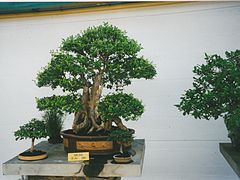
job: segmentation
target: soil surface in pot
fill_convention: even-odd
[[[70,130],[66,130],[65,133],[73,135],[84,136],[108,136],[110,132],[110,131],[105,130],[101,130],[96,132],[92,132],[88,134],[85,132],[80,132],[76,134],[77,133],[74,133],[72,129],[68,129]],[[112,126],[112,130],[118,129],[116,126]],[[134,135],[135,130],[133,129],[129,129]]]
[[[108,136],[109,135],[109,131],[101,130],[97,132],[93,132],[88,134],[81,132],[80,132],[76,134],[72,132],[71,133],[75,135],[84,136]]]
[[[63,131],[65,133],[70,135],[74,135],[77,136],[75,135],[80,136],[108,136],[110,132],[108,131],[102,130],[95,132],[94,132],[87,134],[84,132],[80,132],[76,134],[77,133],[74,133],[72,129],[67,130]]]
[[[46,154],[46,152],[39,150],[34,150],[33,152],[27,151],[24,152],[18,155],[22,156],[37,156]]]
[[[126,158],[131,156],[132,155],[128,152],[124,152],[126,153],[120,153],[115,155],[115,157]]]

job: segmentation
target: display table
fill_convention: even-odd
[[[144,139],[137,139],[133,142],[131,152],[134,154],[133,158],[133,162],[128,164],[117,164],[113,162],[111,157],[91,157],[90,161],[72,162],[68,162],[67,154],[63,149],[63,144],[50,144],[46,141],[43,141],[36,145],[36,149],[39,149],[48,152],[48,158],[43,160],[37,161],[22,161],[18,160],[17,156],[10,160],[6,162],[2,165],[4,175],[17,175],[26,176],[30,180],[75,180],[88,179],[88,180],[101,178],[102,179],[121,179],[121,177],[132,176],[140,176],[142,172],[143,163],[144,157],[145,143]],[[86,177],[93,177],[91,178],[84,178]]]
[[[219,144],[220,150],[220,151],[225,158],[232,168],[240,178],[240,152],[236,150],[233,148],[231,143],[221,143]]]

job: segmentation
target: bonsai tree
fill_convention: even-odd
[[[129,130],[115,129],[117,130],[112,130],[109,135],[109,140],[111,140],[117,142],[119,145],[120,143],[120,153],[123,155],[127,155],[127,156],[129,155],[127,151],[128,147],[130,147],[132,143],[134,138],[133,135],[134,132],[128,131]]]
[[[33,153],[35,151],[34,146],[35,139],[38,139],[47,137],[47,133],[44,121],[38,120],[34,118],[31,121],[26,124],[22,126],[20,126],[19,130],[18,130],[14,132],[14,136],[16,137],[16,140],[29,139],[33,140],[32,141],[31,147],[29,151],[31,153]]]
[[[58,113],[54,111],[45,111],[44,115],[42,117],[46,124],[47,133],[49,137],[48,142],[54,144],[58,143],[62,143],[63,141],[63,140],[60,135],[60,133],[63,127],[63,114]]]
[[[218,55],[205,55],[206,64],[198,65],[194,67],[193,71],[196,75],[193,82],[193,88],[189,89],[185,93],[181,98],[180,102],[177,106],[179,110],[183,112],[183,115],[189,114],[193,116],[197,119],[218,119],[219,117],[223,117],[231,139],[235,147],[240,148],[240,81],[240,50],[230,52],[226,52],[226,57],[224,58]]]
[[[123,31],[118,28],[107,23],[102,25],[91,27],[74,36],[71,36],[63,40],[59,48],[51,53],[52,58],[48,65],[41,70],[38,74],[36,83],[38,87],[50,87],[54,89],[58,88],[62,89],[65,95],[54,95],[50,97],[38,98],[37,103],[38,110],[53,110],[62,113],[66,112],[70,113],[74,113],[74,119],[72,127],[74,133],[79,134],[89,134],[101,131],[109,131],[112,127],[113,121],[117,127],[123,130],[127,129],[121,120],[136,120],[140,117],[144,110],[142,103],[131,94],[127,94],[122,91],[124,87],[131,84],[133,79],[152,79],[156,74],[155,68],[151,62],[138,54],[142,48],[140,44],[127,36],[125,31]],[[111,93],[103,97],[102,92],[103,88],[108,89],[112,89],[116,93]]]

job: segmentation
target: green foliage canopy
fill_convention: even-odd
[[[107,95],[100,103],[99,106],[99,110],[102,116],[105,120],[114,119],[118,117],[122,117],[125,120],[136,120],[141,116],[144,111],[144,107],[141,102],[138,99],[134,98],[132,94],[128,94],[121,92],[117,93],[115,93]]]
[[[16,140],[29,139],[38,139],[47,137],[47,132],[46,128],[45,123],[44,121],[38,120],[34,118],[31,121],[26,124],[22,126],[20,126],[19,130],[18,130],[14,132],[14,136],[16,137]]]
[[[183,112],[184,115],[187,114],[193,115],[195,118],[204,119],[208,119],[212,118],[216,119],[219,117],[223,117],[225,121],[233,117],[240,117],[239,109],[240,107],[240,50],[230,52],[226,52],[226,58],[223,58],[218,55],[206,55],[206,64],[199,65],[195,66],[193,72],[197,75],[194,77],[193,88],[186,91],[184,95],[181,98],[181,102],[177,106],[179,110]]]
[[[122,90],[123,87],[131,84],[132,79],[138,79],[142,78],[147,79],[152,79],[156,74],[156,70],[153,64],[148,60],[138,54],[142,48],[140,44],[136,41],[128,37],[125,31],[120,30],[118,27],[105,23],[101,25],[90,27],[75,36],[71,36],[63,40],[61,46],[56,50],[51,52],[52,58],[48,65],[39,72],[37,76],[36,83],[38,87],[48,86],[54,89],[58,87],[68,94],[65,96],[58,96],[46,97],[41,99],[37,99],[37,107],[41,110],[54,110],[62,113],[67,112],[71,113],[79,111],[81,108],[81,90],[84,86],[93,87],[93,84],[96,77],[101,72],[103,73],[101,82],[101,86],[111,89]],[[129,105],[128,112],[126,110],[120,109],[123,114],[121,116],[127,119],[136,119],[142,113],[143,109],[137,100],[134,100],[131,95],[126,95],[122,98],[125,103]],[[101,108],[102,112],[106,117],[115,116],[117,112],[113,112],[106,113],[106,110],[113,106],[115,102],[109,97],[101,102]],[[130,102],[127,103],[125,99],[130,98]],[[133,105],[138,105],[134,110]],[[121,95],[115,95],[117,99]],[[104,101],[108,104],[103,105]],[[129,114],[131,113],[136,113],[133,115]],[[108,103],[114,103],[111,105]]]
[[[109,140],[121,143],[130,143],[132,142],[134,138],[133,136],[133,132],[129,131],[130,130],[114,129],[116,130],[112,130],[109,135],[109,139],[108,137]]]
[[[138,52],[143,48],[135,40],[128,37],[125,32],[114,26],[104,23],[103,25],[90,27],[79,34],[67,38],[62,41],[62,44],[58,50],[52,52],[52,58],[50,63],[38,73],[37,80],[37,84],[39,87],[48,86],[54,89],[59,86],[64,91],[75,92],[82,88],[85,80],[91,86],[94,78],[99,70],[104,70],[103,85],[108,88],[116,87],[116,88],[131,84],[131,79],[135,78],[139,79],[140,78],[151,79],[156,75],[156,71],[152,63],[142,57],[138,57]]]
[[[37,107],[40,111],[47,110],[51,111],[55,111],[58,113],[62,114],[65,112],[71,113],[76,112],[80,109],[81,109],[81,100],[80,102],[81,96],[79,95],[80,96],[75,95],[59,96],[54,95],[50,97],[38,98],[36,98],[37,106]]]

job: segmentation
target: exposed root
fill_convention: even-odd
[[[123,130],[128,130],[128,128],[123,124],[121,119],[120,118],[116,118],[112,121],[114,121],[118,128],[119,128]]]
[[[109,120],[105,122],[104,125],[104,129],[106,130],[110,130],[112,126],[112,122],[113,121]]]
[[[89,124],[88,120],[87,113],[83,111],[84,112],[79,112],[75,113],[75,117],[74,120],[72,127],[74,133],[77,133],[84,129],[86,129]]]
[[[85,117],[84,121],[81,123],[77,125],[76,125],[74,130],[76,130],[73,132],[77,131],[75,132],[80,132],[82,130],[83,131],[87,131],[85,130],[89,128],[89,122],[87,117]]]
[[[75,114],[73,123],[72,128],[74,133],[77,133],[77,129],[79,129],[77,127],[79,123],[81,123],[80,117],[81,113],[79,112],[75,112],[74,116]]]
[[[88,130],[87,134],[89,134],[93,132],[95,128],[93,126]]]
[[[105,125],[103,124],[105,124],[102,120],[101,124],[100,124],[98,129],[96,130],[99,131],[105,129]]]
[[[97,129],[99,128],[99,126],[96,122],[94,118],[91,116],[90,119],[92,123],[92,126]]]

